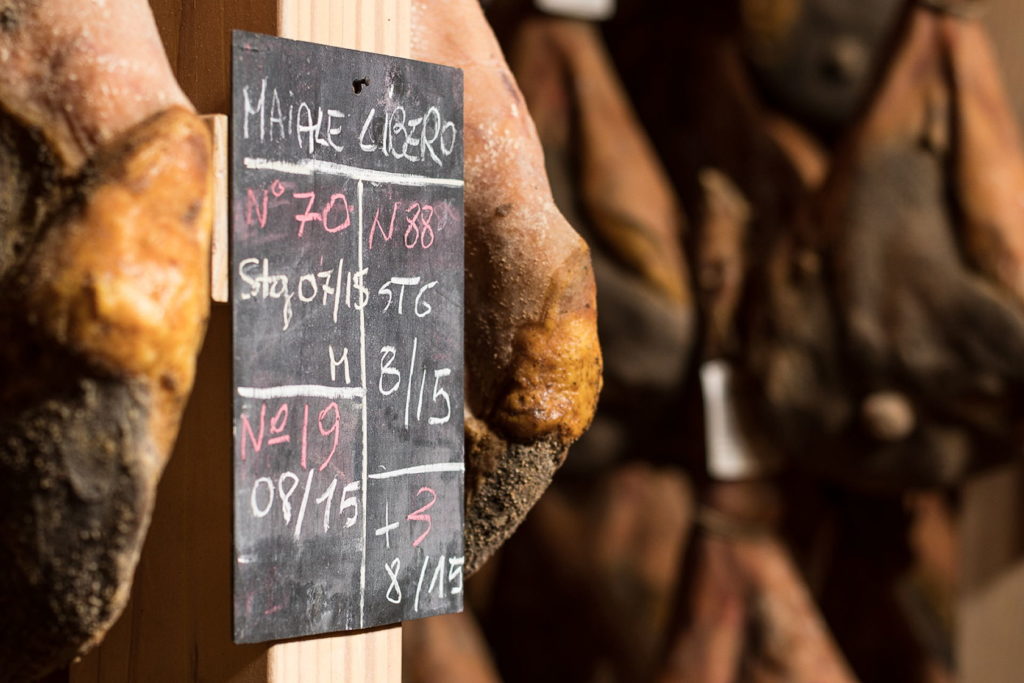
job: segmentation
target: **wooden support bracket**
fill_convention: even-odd
[[[228,117],[222,113],[202,116],[210,131],[213,142],[213,196],[214,207],[211,246],[210,279],[210,295],[214,302],[227,303],[229,294],[229,257],[228,242],[229,220],[228,202],[229,190],[229,150]]]

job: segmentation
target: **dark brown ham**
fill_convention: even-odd
[[[656,76],[637,71],[639,94],[677,184],[691,209],[701,206],[701,171],[714,167],[731,179],[751,207],[745,244],[743,290],[735,309],[733,367],[747,431],[767,438],[817,472],[872,489],[956,483],[971,470],[1013,452],[1022,431],[1024,332],[1021,211],[1016,198],[1024,187],[1024,160],[993,54],[980,25],[951,1],[946,11],[908,6],[881,74],[858,119],[840,137],[825,174],[812,146],[780,115],[768,114],[739,57],[738,27],[719,15],[678,28],[685,36],[676,91],[654,88]],[[641,61],[622,50],[632,66]],[[693,267],[699,283],[703,264]]]
[[[772,486],[754,482],[715,484],[705,494],[707,500],[698,515],[699,531],[693,535],[692,551],[694,559],[685,594],[686,608],[681,630],[671,640],[666,662],[659,680],[663,683],[690,681],[725,683],[732,681],[772,681],[850,683],[856,680],[832,637],[804,580],[784,542],[777,535],[781,508],[778,494]]]
[[[842,341],[839,355],[810,340],[801,357],[806,368],[813,357],[832,357],[841,370],[830,376],[817,371],[803,375],[807,384],[782,387],[770,377],[783,375],[779,367],[762,376],[773,414],[780,421],[811,419],[803,449],[826,467],[865,485],[890,487],[953,483],[987,459],[1011,453],[1022,429],[1020,394],[1024,377],[1024,240],[1020,228],[1024,215],[1018,198],[1024,190],[1024,169],[1018,137],[987,39],[978,23],[924,9],[911,9],[889,67],[866,113],[842,142],[801,242],[803,251],[818,255],[827,268],[821,283],[835,307],[836,333]],[[823,391],[832,398],[814,403],[835,408],[828,414],[812,405],[813,395]]]

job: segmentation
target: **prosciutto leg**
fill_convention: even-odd
[[[849,133],[820,198],[821,238],[833,270],[838,314],[846,336],[847,391],[857,409],[850,416],[849,435],[865,444],[867,455],[850,454],[847,464],[900,483],[954,483],[990,453],[1013,454],[1022,426],[1019,396],[1024,378],[1024,217],[1019,198],[1024,189],[1024,157],[990,46],[980,24],[968,18],[921,8],[910,10],[893,62],[864,118]]]
[[[148,5],[138,0],[81,3],[70,0],[0,0],[0,368],[0,577],[0,680],[29,680],[69,661],[98,641],[123,609],[154,501],[156,487],[176,435],[178,422],[190,389],[208,308],[210,138],[171,76]]]
[[[465,80],[466,340],[467,384],[466,571],[473,572],[509,536],[545,489],[573,443],[591,422],[601,384],[601,356],[597,340],[594,279],[588,248],[560,214],[552,199],[537,134],[522,97],[477,1],[454,0],[441,6],[420,0],[413,4],[412,57],[462,67]]]

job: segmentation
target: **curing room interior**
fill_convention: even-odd
[[[1013,0],[0,0],[0,683],[853,683],[1019,683],[1024,675],[1024,3]]]

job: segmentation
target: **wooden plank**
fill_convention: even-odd
[[[326,680],[362,680],[399,681],[401,677],[401,626],[396,626],[341,637],[299,640],[271,646],[268,657],[269,667],[267,680],[272,682],[315,680],[314,675],[328,673]],[[389,44],[377,40],[378,35],[373,26],[358,25],[359,17],[368,14],[367,7],[373,9],[378,0],[281,0],[282,13],[292,11],[299,16],[293,25],[279,27],[281,37],[320,42],[330,45],[388,53],[390,48],[396,49],[395,56],[409,56],[409,27],[399,25],[401,6],[404,6],[404,17],[408,22],[410,0],[397,0],[390,15],[382,17],[382,21],[390,21],[385,34],[394,36]],[[327,31],[314,37],[313,17],[320,19],[328,16]],[[405,44],[399,44],[397,36],[404,36]],[[305,16],[310,16],[310,23],[305,22]]]
[[[410,0],[281,0],[278,18],[278,36],[370,51],[402,57],[408,57],[410,53]]]
[[[299,640],[272,646],[269,651],[269,682],[312,680],[314,666],[321,676],[326,671],[332,674],[324,680],[379,681],[398,681],[401,677],[401,626],[396,626],[342,637]],[[359,17],[369,15],[379,0],[280,0],[279,16],[283,18],[277,34],[283,37],[409,57],[410,50],[410,0],[396,0],[390,14],[382,15],[381,22],[387,24],[387,30],[379,33],[374,27],[359,23]],[[335,671],[346,673],[349,678],[333,676]],[[390,42],[381,38],[385,35],[391,36]]]
[[[358,1],[346,2],[340,8],[342,19],[337,29],[338,33],[336,37],[339,45],[346,46],[357,47],[358,24],[357,20],[359,5]]]
[[[230,309],[215,303],[204,348],[198,362],[196,386],[185,414],[174,454],[161,482],[156,508],[137,572],[130,603],[101,646],[69,668],[71,683],[127,683],[133,681],[221,681],[231,683],[283,683],[287,681],[399,681],[401,669],[401,625],[342,636],[241,646],[231,642],[231,374]],[[218,3],[189,0],[150,0],[155,18],[178,81],[200,112],[227,114],[229,105],[230,29],[241,29],[405,56],[409,56],[409,0],[227,0]],[[226,189],[218,187],[217,225],[224,228],[211,255],[212,291],[215,301],[227,301]],[[217,163],[226,159],[226,119],[213,118],[208,120],[218,144]],[[384,25],[367,37],[360,34],[357,17],[371,14]],[[226,173],[215,178],[226,185]]]
[[[401,677],[401,628],[387,627],[349,636],[326,638],[314,638],[291,641],[270,648],[269,661],[270,681],[322,681],[326,682],[343,681],[398,681]],[[315,668],[309,665],[312,661],[316,663]]]

